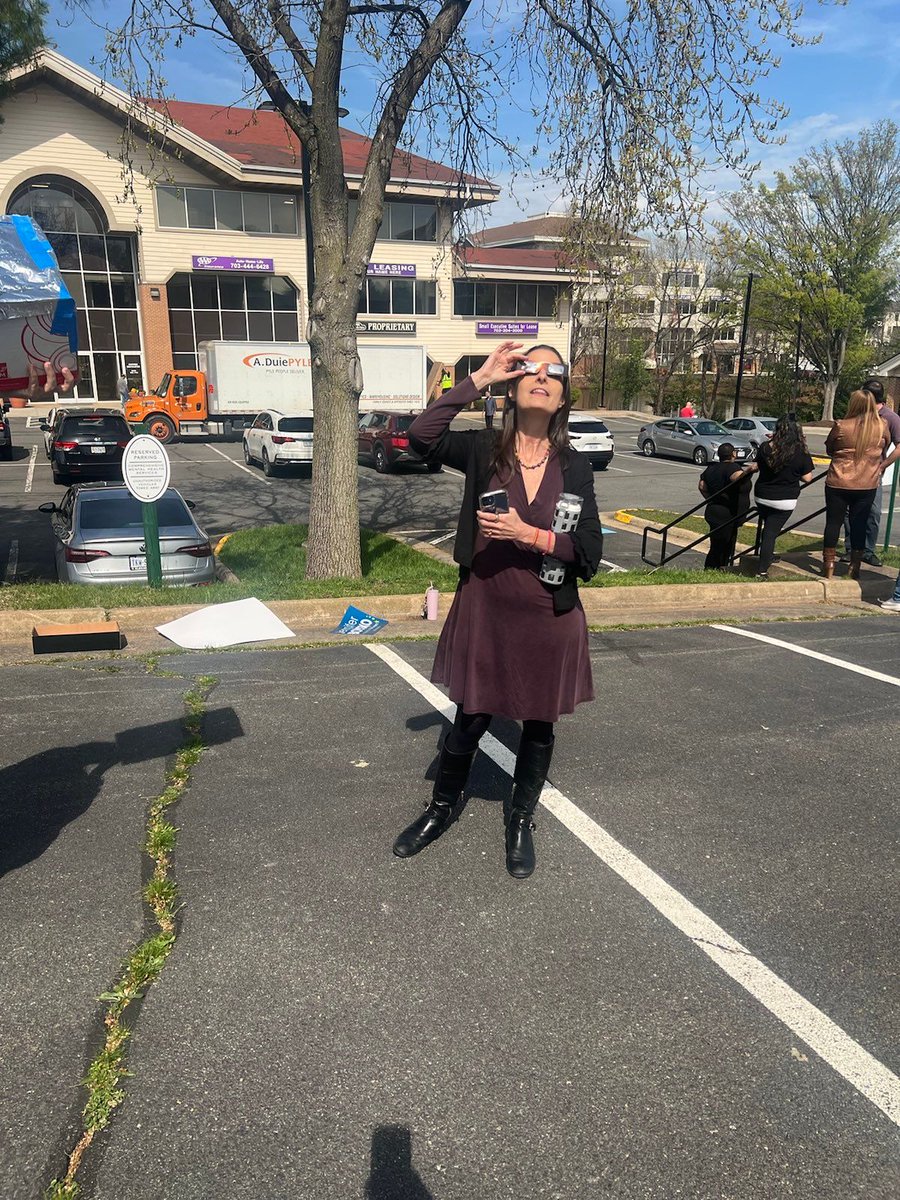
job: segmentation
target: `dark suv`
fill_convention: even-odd
[[[374,410],[362,416],[359,423],[358,442],[358,456],[372,460],[376,470],[380,473],[390,472],[399,464],[405,462],[422,463],[421,459],[410,450],[408,431],[417,414],[401,414]],[[426,468],[433,473],[441,470],[440,463],[428,463]]]
[[[74,478],[122,478],[121,462],[124,450],[133,434],[123,415],[107,409],[73,411],[75,410],[58,410],[52,426],[43,423],[41,427],[49,435],[47,448],[55,484],[70,484]]]

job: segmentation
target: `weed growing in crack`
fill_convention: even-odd
[[[112,1114],[126,1097],[122,1083],[129,1073],[125,1065],[125,1049],[130,1034],[125,1022],[128,1007],[143,995],[161,973],[177,937],[178,888],[170,874],[171,858],[177,839],[177,828],[166,819],[166,810],[180,798],[190,780],[191,771],[205,750],[201,736],[201,722],[207,698],[216,681],[212,676],[200,676],[184,696],[186,737],[165,780],[163,792],[149,805],[145,849],[153,864],[153,873],[142,894],[156,926],[155,931],[131,951],[113,988],[99,997],[107,1006],[104,1018],[105,1035],[103,1047],[91,1062],[84,1083],[89,1095],[83,1111],[83,1131],[70,1156],[64,1179],[54,1179],[45,1194],[45,1200],[77,1200],[81,1190],[76,1177],[83,1157],[97,1133],[107,1126]]]

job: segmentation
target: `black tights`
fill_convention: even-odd
[[[863,490],[838,489],[825,484],[826,518],[824,540],[824,547],[830,549],[836,547],[845,514],[849,515],[850,535],[850,550],[863,553],[866,547],[866,525],[876,494],[876,489]]]
[[[475,751],[483,734],[488,730],[493,716],[485,713],[466,713],[458,705],[453,727],[446,739],[447,749],[456,754],[465,754]],[[522,739],[546,745],[553,741],[553,723],[534,720],[524,720]]]

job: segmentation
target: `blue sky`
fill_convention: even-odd
[[[784,51],[782,67],[762,83],[763,94],[782,100],[792,110],[780,129],[786,140],[783,146],[759,146],[760,178],[769,180],[776,169],[783,169],[806,150],[824,140],[850,136],[883,116],[900,120],[900,5],[897,0],[851,0],[844,6],[808,4],[803,21],[804,33],[824,35],[820,45]],[[221,104],[240,103],[247,80],[238,62],[205,37],[199,37],[166,60],[171,95],[178,99]],[[102,34],[79,13],[76,17],[63,0],[51,0],[47,33],[60,52],[94,71],[102,54]],[[522,177],[512,179],[500,169],[493,176],[504,190],[503,199],[491,208],[490,224],[562,207],[562,188],[551,180],[541,185]],[[349,71],[347,105],[352,113],[344,123],[365,133],[372,109],[364,71]],[[509,107],[505,108],[506,134],[529,145],[533,135],[528,118]],[[97,19],[112,26],[120,21],[128,6],[127,0],[93,0]],[[713,205],[715,189],[729,190],[734,182],[726,173],[713,171],[711,182]],[[508,5],[504,14],[507,24],[511,18]]]

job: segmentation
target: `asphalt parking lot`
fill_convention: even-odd
[[[447,702],[427,681],[433,643],[177,655],[156,664],[117,659],[2,667],[5,701],[1,915],[7,934],[5,1005],[0,1013],[0,1195],[36,1199],[76,1139],[80,1079],[97,1045],[101,995],[141,931],[142,818],[180,736],[181,694],[200,674],[216,677],[204,724],[207,748],[173,817],[180,829],[174,868],[184,908],[177,947],[134,1020],[125,1101],[85,1159],[85,1196],[105,1200],[344,1197],[516,1200],[523,1197],[725,1200],[893,1200],[900,1188],[896,902],[896,702],[900,663],[897,619],[886,614],[866,619],[741,627],[616,631],[590,636],[597,700],[561,722],[549,789],[538,813],[538,872],[525,884],[505,875],[500,807],[517,731],[499,721],[477,762],[461,821],[413,861],[394,860],[390,842],[424,800]]]

